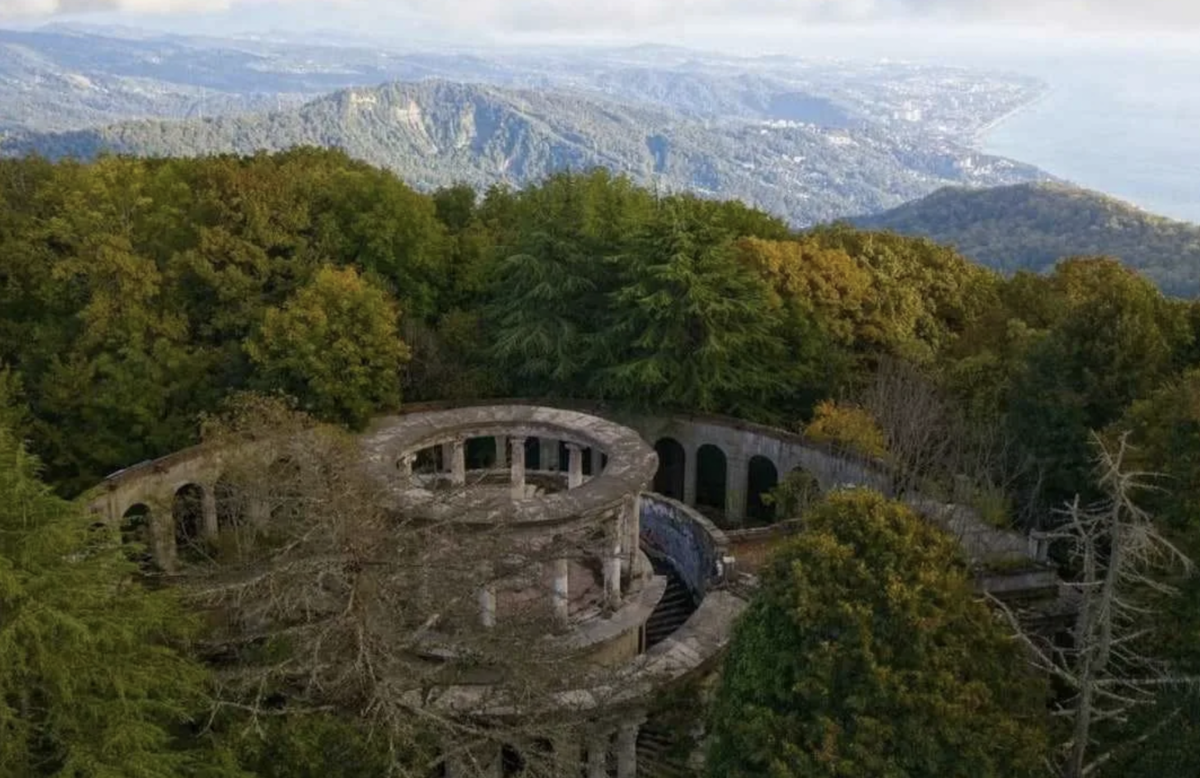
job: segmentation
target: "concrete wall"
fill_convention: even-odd
[[[827,448],[809,442],[800,436],[781,430],[730,420],[702,417],[629,415],[614,412],[613,418],[635,429],[652,445],[665,438],[673,439],[681,445],[684,452],[684,503],[695,506],[698,451],[704,445],[716,446],[724,455],[727,463],[724,520],[727,526],[737,526],[745,519],[748,496],[749,464],[753,457],[760,456],[772,462],[781,480],[794,469],[802,468],[817,478],[824,490],[843,484],[868,486],[885,492],[889,487],[888,475],[867,461],[838,455]]]
[[[644,494],[641,500],[641,540],[643,547],[667,558],[688,587],[698,603],[702,600],[710,585],[719,574],[719,563],[728,548],[722,532],[693,510],[679,502],[654,494]]]

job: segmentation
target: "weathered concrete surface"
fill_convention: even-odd
[[[374,421],[361,439],[365,464],[376,479],[389,487],[396,508],[415,517],[471,524],[544,525],[572,523],[621,510],[628,495],[640,493],[652,481],[658,465],[657,454],[635,432],[603,418],[574,411],[526,405],[487,405],[380,418]],[[604,471],[576,488],[527,500],[512,500],[498,494],[485,494],[464,490],[458,495],[419,489],[399,477],[396,463],[405,456],[459,439],[504,436],[557,440],[603,452],[608,457]]]

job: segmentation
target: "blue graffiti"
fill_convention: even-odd
[[[707,591],[709,582],[717,575],[719,559],[718,550],[706,528],[700,523],[692,519],[680,504],[651,495],[644,495],[641,502],[641,541],[644,548],[667,559],[675,569],[698,602]]]

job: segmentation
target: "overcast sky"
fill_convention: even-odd
[[[146,14],[188,15],[203,14],[230,20],[274,17],[276,11],[282,19],[300,12],[301,20],[327,26],[341,19],[368,20],[386,8],[385,17],[418,15],[450,27],[462,25],[506,31],[551,31],[572,34],[610,30],[632,32],[681,23],[798,24],[827,23],[885,24],[920,22],[952,25],[997,24],[1076,30],[1155,30],[1200,32],[1200,0],[0,0],[0,19],[29,21],[96,13],[108,21]]]

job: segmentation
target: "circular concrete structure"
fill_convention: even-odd
[[[496,404],[429,410],[378,418],[356,439],[358,464],[386,514],[462,545],[478,537],[497,550],[478,586],[473,629],[499,629],[533,609],[544,610],[548,632],[539,639],[587,670],[588,685],[561,692],[537,705],[542,715],[559,708],[592,722],[582,741],[564,746],[592,776],[600,776],[611,761],[622,778],[637,774],[639,729],[652,700],[668,685],[712,668],[744,603],[719,587],[727,549],[723,534],[712,523],[680,502],[648,492],[660,465],[654,449],[635,430],[590,413],[522,404]],[[157,565],[167,573],[187,568],[181,544],[192,533],[215,544],[222,534],[221,485],[235,460],[259,457],[264,470],[279,459],[281,449],[268,440],[241,444],[236,452],[203,445],[112,475],[91,494],[91,510],[114,524],[142,515],[149,529],[146,542]],[[473,717],[524,715],[531,702],[512,707],[490,679],[445,688],[413,703]],[[430,632],[430,657],[453,656],[454,628]],[[249,497],[239,503],[248,516],[269,517],[273,510]],[[290,451],[303,450],[307,442],[293,439]],[[447,775],[461,773],[448,759]]]

